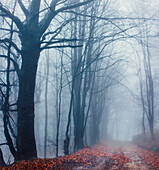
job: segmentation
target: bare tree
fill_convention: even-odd
[[[147,15],[146,7],[146,3],[141,1],[142,10],[138,12],[144,17],[142,18],[145,18],[143,23],[142,23],[138,29],[138,30],[140,33],[137,40],[140,45],[141,49],[138,49],[142,52],[138,51],[138,58],[137,60],[138,64],[137,76],[138,74],[139,81],[140,97],[143,115],[142,113],[142,122],[143,132],[145,136],[146,134],[146,130],[145,123],[146,119],[144,118],[147,118],[148,123],[151,136],[151,139],[155,139],[154,130],[155,110],[155,91],[154,80],[155,74],[154,76],[153,69],[154,65],[152,65],[152,54],[153,50],[152,49],[153,45],[152,45],[151,41],[153,41],[153,36],[152,30],[154,29],[152,24],[149,23],[149,19],[148,21],[145,16]]]
[[[46,158],[47,146],[47,140],[48,126],[48,89],[49,75],[49,51],[47,55],[46,53],[47,58],[46,56],[46,75],[45,90],[45,128],[44,143],[44,158]]]
[[[58,76],[56,72],[56,108],[57,124],[56,139],[56,157],[58,157],[59,149],[59,136],[60,130],[61,114],[61,109],[62,97],[63,81],[63,49],[61,53],[60,66],[60,79],[59,77],[60,81],[59,79],[58,81]],[[59,80],[59,88],[58,86],[58,82]],[[57,68],[56,71],[57,73]]]
[[[155,115],[154,109],[155,105],[154,104],[154,84],[152,72],[151,56],[149,44],[149,38],[148,33],[147,26],[146,26],[143,33],[144,34],[144,38],[140,41],[142,47],[143,55],[143,56],[144,76],[144,85],[143,83],[140,76],[140,89],[141,99],[143,110],[143,129],[144,127],[144,115],[146,114],[149,125],[151,137],[153,139],[155,139],[154,130],[154,113]]]
[[[86,129],[86,124],[88,119],[90,106],[92,95],[90,92],[92,87],[93,74],[96,70],[93,68],[92,70],[92,63],[95,63],[104,58],[109,57],[109,54],[104,50],[112,43],[118,40],[129,36],[125,32],[133,27],[119,27],[118,23],[120,23],[120,18],[117,24],[110,20],[105,16],[104,18],[104,11],[106,11],[107,3],[103,4],[103,8],[101,11],[100,7],[101,1],[97,1],[96,3],[92,4],[90,16],[87,12],[87,7],[83,8],[78,8],[74,11],[69,11],[74,14],[75,18],[71,23],[71,28],[72,32],[71,36],[75,39],[81,39],[80,43],[76,42],[72,42],[75,46],[79,45],[79,46],[83,44],[83,47],[78,47],[72,50],[71,57],[71,67],[72,81],[70,103],[69,111],[68,116],[68,122],[66,130],[66,137],[64,143],[64,149],[65,154],[68,154],[70,138],[69,135],[69,128],[71,120],[71,112],[73,116],[74,140],[74,151],[81,149],[84,145],[84,136]],[[86,41],[81,41],[86,37],[88,37]],[[83,14],[79,14],[82,9],[84,12]],[[105,22],[101,24],[102,18]],[[115,61],[112,65],[113,65],[119,61]],[[99,68],[99,70],[104,70],[104,68]],[[98,9],[100,12],[102,13],[98,13]]]

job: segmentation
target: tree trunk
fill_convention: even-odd
[[[31,40],[30,42],[28,38],[22,42],[24,42],[22,50],[22,60],[21,73],[19,79],[19,93],[17,107],[18,112],[17,129],[17,160],[21,160],[26,159],[24,160],[35,158],[37,157],[37,154],[35,141],[34,126],[34,94],[35,88],[36,74],[38,61],[40,53],[40,44],[38,43],[33,43],[32,38],[30,36]]]
[[[48,90],[49,76],[49,51],[47,55],[46,53],[47,58],[46,56],[46,75],[45,90],[45,127],[44,142],[44,158],[46,158],[47,154],[47,141],[48,135],[47,137],[48,125]]]
[[[4,160],[2,150],[0,148],[0,166],[6,166],[6,164]],[[2,167],[2,169],[3,169],[3,168]]]
[[[149,120],[149,125],[151,138],[153,140],[155,140],[154,127],[153,121],[154,122],[153,120]]]
[[[145,113],[143,109],[142,122],[142,128],[144,137],[146,137],[145,122]]]

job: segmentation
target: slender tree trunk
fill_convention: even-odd
[[[142,127],[144,136],[146,137],[145,122],[145,112],[143,110],[142,121]]]
[[[36,110],[36,114],[39,116],[36,116],[36,121],[35,119],[36,123],[35,124],[36,128],[36,132],[35,130],[36,136],[35,134],[36,138],[36,146],[38,151],[39,149],[39,153],[43,152],[41,151],[40,142],[41,141],[40,138],[40,126],[39,113],[40,109],[39,108],[39,104],[37,104],[36,106],[35,104]]]
[[[35,158],[37,157],[37,153],[35,141],[34,126],[34,96],[35,86],[37,67],[38,61],[40,53],[40,44],[32,41],[28,41],[33,37],[28,37],[27,39],[23,41],[22,58],[21,74],[19,78],[19,92],[17,106],[18,113],[17,128],[17,160],[21,160],[26,159],[24,160]]]
[[[153,120],[149,120],[149,125],[151,137],[152,140],[155,140],[154,127],[154,121]]]
[[[69,109],[68,117],[66,130],[64,144],[64,153],[65,155],[69,154],[69,148],[70,140],[69,133],[69,129],[71,122],[71,116],[73,103],[74,93],[73,92],[74,84],[74,80],[73,78],[72,84],[71,95]]]
[[[46,56],[46,76],[45,91],[45,128],[44,143],[44,158],[46,158],[47,152],[47,136],[48,122],[48,83],[49,69],[49,54],[46,54],[47,58]]]
[[[142,77],[138,76],[140,85],[140,93],[141,97],[142,109],[143,113],[142,118],[142,128],[144,136],[146,137],[145,123],[145,105],[143,93],[143,87],[142,83],[141,78]]]
[[[57,124],[56,137],[56,157],[58,157],[58,141],[59,131],[58,126],[59,112],[59,106],[58,108],[59,104],[59,87],[58,72],[58,67],[57,56],[56,58],[56,102],[55,106],[56,112],[56,120]]]
[[[61,64],[60,73],[60,86],[59,93],[57,99],[59,99],[58,103],[57,107],[58,105],[58,109],[57,112],[58,110],[57,115],[57,125],[56,140],[56,157],[58,157],[59,143],[59,136],[60,128],[61,114],[61,109],[62,95],[62,90],[63,86],[62,88],[63,74],[63,55],[62,53],[61,59],[61,63],[60,66]],[[57,77],[58,79],[58,76]],[[58,86],[57,87],[58,89]]]

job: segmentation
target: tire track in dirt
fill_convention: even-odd
[[[122,168],[123,170],[126,169],[142,170],[155,170],[153,167],[146,162],[134,151],[125,151],[123,152],[125,156],[128,156],[131,160],[131,162],[124,164]]]

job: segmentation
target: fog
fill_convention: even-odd
[[[159,60],[158,56],[159,52],[158,46],[159,40],[159,2],[156,0],[148,0],[144,1],[140,0],[117,0],[111,1],[107,0],[97,1],[88,4],[69,11],[65,11],[59,14],[55,17],[39,40],[41,44],[40,56],[37,62],[37,67],[34,97],[34,105],[33,110],[36,148],[38,157],[43,158],[50,158],[63,155],[68,151],[72,153],[84,147],[106,142],[108,140],[132,141],[134,136],[143,133],[143,128],[149,133],[150,125],[148,117],[153,113],[153,129],[159,128],[159,117],[158,113],[159,109],[159,67],[158,69]],[[0,53],[1,57],[0,68],[1,71],[0,82],[1,97],[0,102],[1,107],[0,116],[0,147],[2,150],[6,161],[12,162],[14,157],[9,148],[7,138],[4,133],[5,129],[5,115],[8,114],[7,122],[7,126],[16,151],[18,152],[17,135],[20,135],[18,120],[20,116],[17,103],[20,101],[19,95],[21,80],[18,76],[14,62],[10,64],[9,69],[13,71],[7,71],[8,65],[7,59],[2,55],[7,55],[8,46],[5,40],[10,35],[7,31],[10,27],[11,19],[6,19],[2,8],[0,8],[0,31]],[[17,63],[23,74],[24,57],[22,53],[18,53],[13,45],[9,50],[10,56],[9,63],[12,59]],[[23,34],[12,31],[13,33],[11,41],[18,45],[16,47],[23,50]],[[40,8],[39,23],[47,12],[50,1],[43,1]],[[18,4],[15,6],[15,15],[18,16],[24,25],[28,22]],[[55,9],[57,10],[81,1],[59,1]],[[14,2],[13,0],[7,1],[2,0],[3,7],[12,11]],[[31,2],[28,0],[23,2],[27,9]],[[6,100],[9,104],[7,106],[7,114],[5,108]],[[26,70],[32,69],[33,66],[28,62],[30,66]],[[20,29],[14,25],[14,30]],[[24,112],[26,106],[31,107],[27,105],[22,109]],[[7,93],[10,99],[6,99]],[[149,116],[148,110],[152,110]],[[144,120],[144,128],[143,127],[143,118]],[[22,94],[26,96],[26,92]]]

